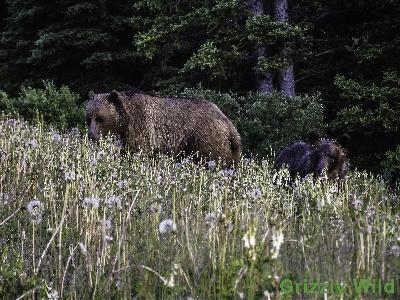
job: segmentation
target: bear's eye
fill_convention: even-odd
[[[104,118],[100,117],[96,117],[96,119],[95,119],[97,123],[103,123],[104,122]]]

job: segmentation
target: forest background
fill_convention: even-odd
[[[382,174],[393,181],[400,176],[400,18],[400,3],[393,0],[369,1],[301,1],[221,0],[206,1],[118,0],[82,1],[66,0],[59,1],[14,0],[0,2],[0,110],[34,120],[39,113],[50,126],[65,127],[84,126],[83,103],[89,90],[97,92],[138,89],[163,95],[179,95],[205,98],[214,102],[232,119],[242,135],[245,155],[265,156],[277,151],[290,142],[306,138],[312,129],[330,138],[338,138],[346,133],[351,139],[343,143],[348,150],[352,167]]]

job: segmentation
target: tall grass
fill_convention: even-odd
[[[289,298],[297,295],[282,287],[283,280],[340,283],[348,286],[340,297],[344,299],[376,295],[371,292],[359,295],[352,286],[354,280],[371,277],[384,281],[395,280],[395,293],[380,296],[394,299],[400,296],[399,280],[400,260],[400,225],[399,198],[380,179],[364,173],[354,172],[341,183],[308,179],[288,185],[286,172],[275,173],[268,161],[259,162],[243,159],[237,171],[218,169],[211,164],[206,168],[187,159],[178,162],[168,157],[150,158],[137,154],[129,158],[121,153],[117,140],[108,137],[98,144],[89,143],[79,132],[72,131],[62,134],[16,120],[2,117],[0,126],[0,298],[40,298],[105,299],[109,298],[168,299],[180,298],[205,299],[232,299]],[[333,290],[321,291],[317,294],[307,294],[303,288],[298,292],[307,298],[338,298]]]

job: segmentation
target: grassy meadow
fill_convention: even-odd
[[[400,299],[400,220],[399,195],[395,188],[389,188],[381,179],[365,173],[354,171],[342,182],[328,182],[323,179],[314,182],[311,178],[289,185],[287,171],[275,172],[270,161],[242,160],[238,170],[220,170],[210,161],[207,168],[185,159],[177,161],[167,157],[149,158],[138,154],[129,158],[122,155],[118,141],[110,137],[97,144],[88,142],[84,133],[74,130],[64,133],[27,124],[20,120],[3,117],[0,121],[0,299],[264,299],[330,299],[379,298]],[[369,280],[370,285],[359,288]]]

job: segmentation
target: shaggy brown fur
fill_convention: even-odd
[[[108,94],[99,94],[89,93],[89,99],[86,104],[86,112],[89,138],[97,140],[103,135],[110,133],[118,134],[125,144],[134,151],[141,150],[149,154],[159,153],[176,155],[181,154],[189,155],[198,152],[203,159],[221,161],[224,166],[236,165],[239,160],[241,148],[240,136],[230,120],[225,116],[217,106],[210,102],[196,99],[164,98],[138,93],[120,93],[113,91]]]
[[[325,169],[328,179],[344,178],[347,173],[347,166],[348,164],[346,154],[339,144],[331,140],[320,139],[315,141],[311,144],[302,142],[298,142],[288,146],[282,151],[276,160],[274,166],[277,170],[286,165],[288,167],[292,180],[297,175],[303,178],[309,174],[314,174],[315,177],[320,177]]]

